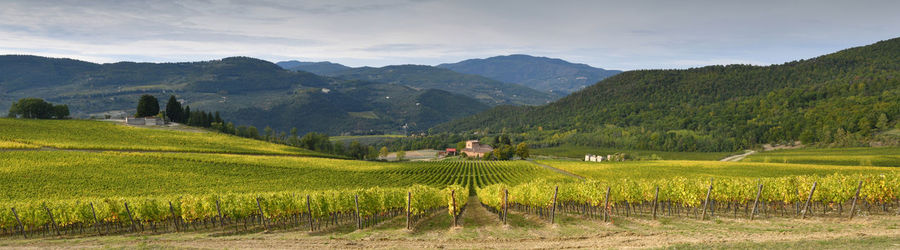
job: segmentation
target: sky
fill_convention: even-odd
[[[232,56],[248,56],[276,62],[284,60],[329,61],[356,67],[407,64],[433,65],[501,55],[524,54],[557,58],[602,68],[623,70],[695,67],[718,64],[743,64],[768,65],[809,58],[900,36],[900,0],[743,1],[713,0],[660,1],[474,0],[433,1],[429,0],[338,0],[316,1],[294,0],[197,0],[193,1],[113,0],[0,0],[0,54],[24,54],[71,58],[100,63],[123,61],[154,62],[176,62],[214,60]]]

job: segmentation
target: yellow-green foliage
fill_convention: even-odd
[[[46,201],[0,202],[0,230],[13,230],[17,224],[11,208],[16,208],[17,215],[29,231],[51,222],[47,210],[52,213],[57,224],[63,226],[79,223],[94,223],[94,212],[98,221],[130,223],[130,218],[143,222],[158,222],[171,219],[173,215],[186,221],[192,221],[217,217],[220,211],[222,216],[234,219],[242,219],[252,215],[259,215],[260,209],[265,217],[273,219],[282,219],[286,216],[298,214],[310,214],[316,218],[324,218],[333,213],[356,213],[355,198],[359,197],[359,211],[361,216],[368,216],[393,209],[406,208],[408,192],[412,194],[411,212],[417,214],[433,209],[447,206],[451,201],[450,191],[464,188],[455,184],[442,189],[425,186],[415,185],[408,187],[386,188],[374,187],[359,189],[304,190],[292,192],[238,193],[219,193],[176,196],[171,195],[131,197],[114,197],[99,199],[65,199]],[[457,208],[449,207],[450,211],[456,211],[467,203],[467,195],[460,195],[457,191]]]
[[[502,199],[501,192],[505,189],[509,189],[509,202],[533,206],[546,207],[551,205],[555,186],[559,186],[558,202],[588,203],[595,206],[604,206],[606,189],[610,188],[609,199],[612,205],[619,202],[639,203],[646,202],[653,202],[656,194],[656,188],[659,187],[659,200],[675,202],[690,207],[701,205],[711,183],[713,188],[709,198],[718,202],[746,204],[754,200],[758,189],[758,183],[763,185],[760,201],[792,203],[803,202],[808,196],[813,184],[818,184],[811,201],[832,204],[840,204],[851,200],[861,180],[860,197],[872,203],[888,203],[896,201],[900,195],[900,172],[890,172],[885,174],[834,174],[823,176],[793,176],[762,178],[749,178],[731,177],[711,180],[697,177],[678,177],[666,179],[625,179],[602,181],[562,182],[549,182],[541,180],[512,186],[497,184],[478,189],[478,195],[484,204],[500,209]]]
[[[463,187],[457,192],[468,195],[468,186],[482,186],[500,182],[516,184],[539,178],[560,180],[569,178],[526,162],[490,162],[486,161],[450,162],[378,162],[291,156],[266,156],[184,153],[75,152],[69,151],[7,151],[0,154],[0,200],[41,199],[59,199],[80,197],[99,198],[118,196],[156,196],[170,194],[197,194],[223,192],[269,192],[312,189],[332,189],[406,186],[420,184],[442,188],[447,185],[458,184]]]
[[[804,164],[838,165],[857,166],[877,166],[900,167],[900,147],[872,147],[868,148],[832,148],[810,149],[779,150],[767,152],[761,152],[747,157],[742,161],[747,162],[799,163]]]
[[[42,146],[69,149],[146,150],[161,151],[198,152],[243,153],[287,155],[320,155],[319,153],[288,146],[212,132],[189,132],[154,129],[131,127],[107,122],[80,120],[40,120],[0,118],[0,142],[16,142]]]
[[[0,140],[0,149],[33,149],[40,148],[39,146],[22,143],[17,142],[13,141],[6,141]]]
[[[642,161],[620,162],[593,162],[550,160],[541,160],[540,163],[552,166],[590,179],[601,180],[636,179],[666,179],[674,177],[702,177],[709,178],[732,177],[751,177],[755,178],[806,175],[826,175],[834,173],[852,174],[857,173],[879,173],[892,172],[896,168],[884,167],[823,165],[745,162],[693,161]]]

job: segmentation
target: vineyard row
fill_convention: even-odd
[[[731,178],[714,180],[677,178],[665,180],[623,180],[616,182],[602,182],[594,181],[563,183],[539,181],[512,186],[497,184],[477,189],[478,196],[483,206],[496,213],[502,218],[508,209],[534,214],[552,221],[555,212],[571,213],[607,220],[612,216],[626,216],[641,215],[682,217],[702,219],[718,216],[742,217],[752,219],[756,216],[766,217],[846,216],[850,217],[859,212],[870,214],[900,214],[900,176],[896,172],[876,175],[846,175],[834,174],[826,176],[797,176],[759,179]]]
[[[374,188],[354,190],[334,190],[311,192],[305,195],[293,193],[215,194],[198,196],[122,198],[110,198],[94,200],[64,200],[0,204],[7,209],[0,210],[0,232],[4,236],[20,235],[24,237],[47,236],[66,234],[111,234],[131,232],[173,232],[210,229],[241,231],[263,229],[307,228],[311,231],[323,230],[330,227],[355,223],[358,229],[369,227],[387,219],[406,214],[409,224],[446,207],[455,222],[468,200],[467,191],[457,192],[466,188],[456,185],[440,189],[419,185],[406,188]]]

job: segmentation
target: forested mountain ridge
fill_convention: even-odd
[[[278,131],[286,131],[295,126],[302,133],[314,131],[332,134],[355,133],[385,133],[403,131],[402,126],[408,124],[412,131],[424,130],[435,124],[484,110],[489,107],[474,99],[453,93],[441,92],[438,101],[421,101],[424,97],[436,95],[434,90],[412,88],[394,84],[366,81],[350,81],[321,76],[302,71],[292,72],[266,61],[245,57],[233,57],[210,61],[179,63],[138,63],[128,62],[98,64],[68,59],[10,55],[0,57],[0,114],[4,114],[13,102],[23,97],[35,97],[69,106],[74,117],[86,118],[91,116],[102,117],[107,114],[116,117],[133,114],[139,97],[144,94],[152,94],[162,101],[173,95],[196,110],[219,111],[225,119],[239,125],[270,126]],[[457,107],[459,103],[469,104],[464,108],[449,109],[445,107]]]
[[[607,70],[600,68],[595,68],[585,64],[572,63],[559,59],[516,54],[517,55],[498,56],[482,59],[470,59],[455,63],[440,64],[436,67],[444,68],[463,73],[479,75],[503,82],[520,84],[534,89],[558,93],[565,95],[576,91],[621,72],[617,70]]]
[[[495,132],[522,133],[531,141],[547,145],[567,143],[582,145],[687,151],[732,151],[764,143],[781,143],[797,141],[834,145],[859,145],[878,138],[880,133],[894,128],[900,118],[900,37],[809,59],[768,66],[729,65],[677,70],[636,70],[616,75],[550,104],[538,107],[498,107],[482,113],[437,126],[432,132]]]
[[[540,91],[516,84],[506,83],[480,76],[460,73],[446,69],[423,65],[394,65],[379,68],[367,67],[354,68],[330,73],[325,75],[344,79],[374,81],[399,84],[421,89],[438,89],[461,94],[477,99],[489,105],[500,105],[504,104],[521,105],[541,105],[557,99],[561,96],[552,93]]]
[[[284,61],[276,63],[279,66],[283,68],[288,70],[299,71],[304,71],[320,75],[326,75],[338,71],[350,69],[351,67],[336,63],[332,63],[327,61],[319,62],[304,62],[293,60],[289,61]]]

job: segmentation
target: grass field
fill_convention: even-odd
[[[128,150],[234,153],[293,155],[325,155],[318,153],[298,148],[275,144],[218,133],[200,133],[130,127],[107,122],[80,120],[37,120],[0,118],[0,147],[9,147],[5,145],[25,144],[30,146],[49,147],[67,149]]]
[[[588,178],[600,180],[637,179],[664,179],[676,177],[746,177],[755,178],[806,175],[826,175],[835,173],[848,174],[862,173],[867,174],[875,174],[889,172],[898,172],[899,169],[888,167],[858,166],[848,166],[774,163],[701,161],[648,161],[614,162],[589,162],[566,160],[539,160],[538,162],[547,165]]]
[[[762,152],[748,156],[742,161],[747,162],[797,163],[804,164],[838,165],[855,166],[877,166],[900,167],[900,147],[868,147],[864,148],[832,148],[778,150],[774,151]]]
[[[592,147],[568,145],[562,145],[562,146],[546,148],[537,148],[532,150],[532,154],[536,155],[540,155],[583,159],[585,154],[602,155],[606,155],[618,153],[625,153],[633,157],[640,159],[650,159],[655,158],[663,160],[708,160],[710,161],[722,159],[730,155],[737,154],[736,152],[674,152],[643,150],[636,150]]]

